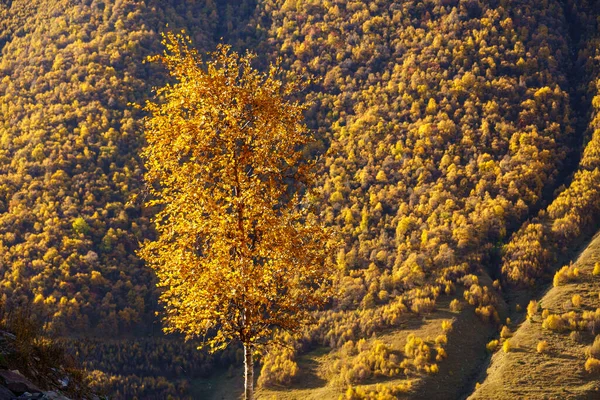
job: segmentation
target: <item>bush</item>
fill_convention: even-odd
[[[263,387],[269,387],[277,385],[288,385],[292,383],[296,377],[299,371],[298,366],[294,359],[295,355],[295,351],[286,347],[274,348],[263,358],[263,364],[258,381],[258,386]]]
[[[451,320],[443,320],[442,323],[442,329],[444,333],[447,333],[452,331],[453,325],[453,321]]]
[[[600,275],[600,262],[596,262],[594,266],[593,273],[594,276],[596,276]]]
[[[585,369],[588,373],[595,374],[599,374],[600,372],[600,360],[599,360],[595,358],[588,358],[586,361],[585,365]]]
[[[512,345],[510,341],[511,340],[506,340],[503,344],[503,346],[502,347],[504,352],[507,353],[511,351],[512,349]]]
[[[444,348],[440,346],[436,347],[436,361],[440,362],[441,361],[446,358],[447,358],[447,354]]]
[[[439,368],[437,364],[432,364],[430,365],[425,367],[426,372],[429,374],[436,374],[439,372]]]
[[[493,353],[494,352],[498,350],[499,345],[499,341],[497,340],[491,340],[486,346],[487,350]]]
[[[556,287],[569,282],[576,280],[579,276],[579,270],[576,266],[571,264],[572,265],[562,267],[555,275],[553,281],[553,286]]]
[[[435,301],[429,298],[415,298],[411,306],[411,311],[417,314],[423,314],[423,313],[427,314],[432,312],[435,308]]]
[[[571,301],[573,305],[573,306],[578,308],[581,307],[581,301],[582,299],[580,295],[578,294],[574,295],[573,294]]]
[[[566,329],[566,328],[562,319],[559,315],[554,314],[550,314],[544,321],[542,324],[542,328],[554,331],[562,331]]]
[[[411,366],[417,371],[423,371],[430,372],[431,366],[429,363],[432,357],[432,352],[430,347],[420,338],[410,333],[407,338],[407,342],[405,345],[405,351],[406,359],[404,359],[400,365],[405,371],[405,373],[409,372]]]
[[[503,326],[503,327],[500,333],[500,337],[504,339],[510,338],[512,336],[512,332],[510,330],[507,326]]]
[[[539,306],[538,302],[535,300],[531,300],[528,305],[527,308],[527,319],[532,320],[535,315],[537,314]]]
[[[594,340],[593,344],[586,349],[586,357],[600,359],[600,335],[597,335]]]
[[[543,341],[538,342],[537,347],[537,352],[541,354],[546,352],[548,347],[548,342],[545,340],[541,340]]]
[[[453,299],[450,303],[450,310],[453,312],[459,312],[461,311],[463,307],[461,302],[457,299]]]

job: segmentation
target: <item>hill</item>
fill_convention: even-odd
[[[152,237],[151,209],[142,209],[138,200],[145,195],[138,152],[143,143],[139,121],[142,114],[128,103],[142,103],[166,78],[163,70],[142,61],[161,50],[159,32],[185,29],[201,51],[211,50],[221,40],[258,53],[261,66],[281,56],[286,67],[300,73],[304,69],[320,78],[303,100],[315,102],[305,117],[319,141],[305,153],[320,157],[320,208],[326,223],[337,228],[345,243],[334,256],[339,270],[336,295],[328,309],[318,314],[318,323],[298,337],[279,335],[290,346],[272,349],[261,359],[260,396],[283,398],[379,397],[452,398],[468,393],[478,370],[487,358],[485,347],[520,300],[536,294],[528,288],[550,280],[555,264],[598,228],[597,107],[597,5],[595,1],[471,0],[392,1],[324,0],[195,1],[179,0],[66,0],[36,1],[0,1],[0,296],[10,308],[30,306],[83,362],[97,386],[119,398],[233,396],[227,375],[235,374],[242,358],[236,345],[214,356],[195,350],[196,344],[161,336],[154,313],[158,310],[153,276],[135,254],[139,242]]]
[[[508,352],[498,351],[492,358],[491,364],[481,383],[469,399],[503,399],[511,397],[534,399],[558,398],[567,399],[594,399],[600,397],[600,385],[596,375],[586,370],[586,352],[594,342],[600,315],[598,307],[598,296],[600,292],[600,279],[597,274],[593,274],[594,268],[600,261],[600,235],[597,234],[572,265],[579,270],[579,276],[573,280],[550,289],[538,301],[539,308],[531,318],[523,322],[509,340],[514,349]],[[568,326],[570,321],[583,321],[575,326]]]

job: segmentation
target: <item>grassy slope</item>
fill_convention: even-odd
[[[508,353],[500,351],[495,354],[483,382],[468,399],[499,399],[516,398],[539,399],[600,399],[600,381],[584,371],[585,349],[594,339],[590,332],[584,332],[580,343],[570,339],[569,333],[559,333],[542,329],[542,319],[539,313],[532,321],[524,321],[510,341],[520,347]],[[578,281],[552,288],[540,299],[540,309],[548,309],[552,313],[562,313],[573,310],[570,300],[574,294],[582,295],[582,306],[574,311],[594,310],[598,307],[600,288],[600,277],[592,275],[594,263],[600,261],[600,231],[579,256],[576,262],[582,273]],[[537,353],[536,346],[541,339],[548,341],[548,351],[543,354]]]
[[[409,376],[405,378],[372,378],[364,387],[374,389],[378,383],[392,387],[408,380],[412,385],[411,391],[406,394],[405,398],[416,399],[455,399],[464,393],[486,358],[485,345],[495,331],[492,324],[482,322],[471,308],[460,313],[454,313],[449,310],[450,298],[440,299],[436,312],[422,317],[412,316],[408,317],[401,328],[379,333],[376,338],[369,340],[380,340],[395,350],[402,351],[408,335],[412,333],[430,342],[442,333],[441,321],[454,319],[454,328],[448,335],[448,344],[446,348],[448,358],[439,363],[440,372],[435,375]],[[326,348],[320,348],[299,357],[298,363],[302,374],[291,388],[281,388],[281,390],[259,389],[257,393],[257,399],[310,400],[336,399],[345,392],[346,387],[337,387],[330,384],[333,363],[340,357],[337,350]],[[211,400],[218,400],[239,398],[242,393],[242,375],[244,370],[238,369],[231,374],[223,373],[205,380],[197,380],[194,384],[193,394],[201,398]]]

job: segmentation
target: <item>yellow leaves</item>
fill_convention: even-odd
[[[177,82],[157,90],[165,101],[149,102],[144,108],[149,115],[144,122],[147,146],[142,153],[147,170],[146,176],[152,197],[145,205],[161,207],[154,219],[158,236],[155,241],[144,243],[139,253],[156,272],[162,292],[160,299],[165,306],[165,329],[169,332],[183,332],[188,337],[203,335],[218,328],[206,343],[215,351],[233,340],[261,344],[271,335],[274,326],[294,331],[309,320],[308,310],[323,305],[325,290],[333,269],[328,254],[334,244],[329,231],[323,228],[309,205],[314,162],[304,162],[301,149],[313,139],[302,121],[306,105],[287,99],[287,94],[295,94],[306,85],[300,78],[282,70],[279,64],[272,65],[266,74],[251,68],[252,54],[239,55],[223,44],[205,63],[189,46],[189,39],[181,35],[165,34],[165,54],[151,59],[165,64]]]

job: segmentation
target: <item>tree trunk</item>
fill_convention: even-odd
[[[254,376],[253,353],[253,346],[250,344],[244,344],[244,350],[245,372],[245,393],[244,400],[254,400]]]

